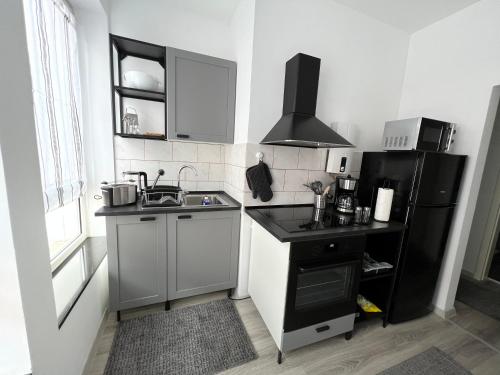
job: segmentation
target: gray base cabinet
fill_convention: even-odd
[[[110,311],[116,311],[167,301],[167,252],[166,215],[158,215],[111,216],[106,218],[106,223],[108,250]]]
[[[188,214],[171,214],[167,215],[168,241],[168,299],[170,300],[227,289],[234,288],[237,282],[237,272],[239,245],[239,235],[240,211],[218,211],[214,212],[196,212]]]
[[[176,139],[223,143],[233,143],[234,133],[235,100],[236,80],[236,62],[172,48],[167,48],[167,121],[168,137],[171,141]]]

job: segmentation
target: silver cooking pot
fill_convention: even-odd
[[[122,206],[136,203],[137,199],[137,187],[135,183],[121,182],[116,183],[112,183],[102,182],[101,188],[102,192],[103,203],[105,207],[109,207]]]

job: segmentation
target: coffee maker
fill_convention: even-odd
[[[353,214],[355,208],[357,204],[357,185],[358,180],[350,176],[352,175],[347,175],[347,177],[343,176],[338,176],[336,179],[336,185],[334,203],[335,209],[340,212],[346,214]]]

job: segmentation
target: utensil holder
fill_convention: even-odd
[[[326,205],[326,197],[322,195],[318,194],[315,194],[314,201],[314,207],[318,209],[325,209]]]

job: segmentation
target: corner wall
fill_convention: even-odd
[[[410,41],[408,59],[399,112],[399,118],[425,116],[454,122],[459,124],[453,153],[469,155],[466,166],[458,202],[448,241],[445,257],[434,301],[438,308],[445,311],[452,309],[478,195],[479,185],[484,168],[485,160],[492,129],[492,122],[485,124],[492,87],[500,83],[500,22],[500,3],[496,0],[482,0],[412,35]]]

